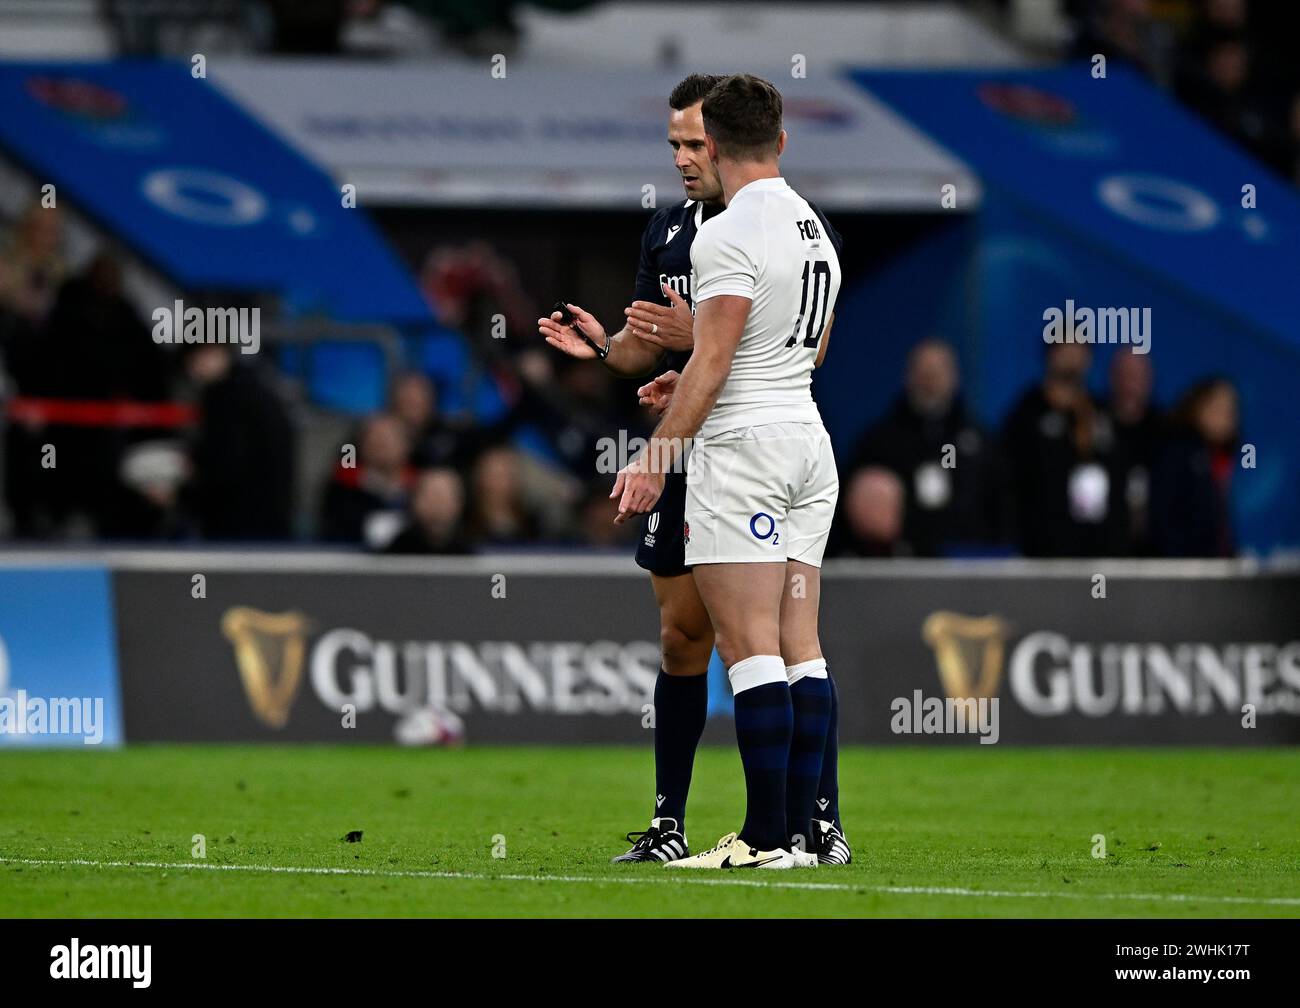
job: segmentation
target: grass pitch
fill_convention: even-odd
[[[472,748],[460,751],[378,748],[141,746],[119,751],[5,751],[0,756],[0,913],[9,917],[482,916],[1300,917],[1300,752],[1289,750],[848,749],[841,757],[843,812],[856,863],[813,871],[672,873],[654,865],[609,865],[627,830],[645,828],[653,783],[650,751],[630,748]],[[703,849],[741,822],[743,793],[738,757],[731,749],[705,748],[699,754],[687,826],[694,851]],[[196,833],[206,838],[206,858],[193,857]],[[1097,833],[1105,836],[1105,858],[1093,858]]]

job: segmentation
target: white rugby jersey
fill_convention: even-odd
[[[831,316],[840,285],[839,237],[820,213],[779,177],[755,180],[738,191],[723,212],[702,224],[691,247],[692,284],[695,306],[716,295],[737,295],[753,301],[728,379],[698,435],[707,438],[742,427],[781,422],[820,422],[820,415],[811,394],[811,377],[818,351]]]

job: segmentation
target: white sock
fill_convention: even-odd
[[[792,686],[801,679],[805,677],[820,678],[828,678],[827,663],[824,658],[818,658],[790,666],[786,666],[785,671],[788,683]]]
[[[732,688],[733,694],[738,694],[746,690],[772,683],[787,683],[787,676],[783,659],[778,655],[755,655],[742,660],[728,668],[727,672]]]

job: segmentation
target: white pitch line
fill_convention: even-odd
[[[38,866],[236,871],[312,875],[439,879],[493,882],[500,881],[549,882],[607,885],[651,884],[733,886],[812,891],[860,891],[904,895],[942,895],[968,897],[1079,899],[1174,902],[1187,903],[1207,902],[1233,904],[1300,906],[1300,898],[1165,894],[979,890],[959,887],[897,886],[877,886],[848,883],[797,882],[746,878],[648,877],[614,877],[550,875],[498,874],[444,871],[226,864],[191,862],[98,861],[85,859],[40,859],[0,857],[0,864]]]

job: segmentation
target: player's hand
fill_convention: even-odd
[[[570,326],[560,324],[560,315],[558,311],[538,320],[539,332],[551,346],[573,357],[580,359],[595,359],[598,353]],[[603,327],[591,314],[576,305],[565,303],[587,337],[602,347],[607,338]]]
[[[648,407],[652,415],[659,417],[669,408],[680,375],[677,371],[671,370],[656,377],[650,382],[638,389],[639,404]]]
[[[618,514],[615,518],[615,524],[620,524],[639,514],[647,513],[651,510],[663,491],[665,479],[663,472],[651,472],[647,460],[647,453],[643,453],[618,472],[610,498],[620,498]]]
[[[645,301],[634,301],[631,306],[625,309],[629,329],[641,339],[671,351],[690,351],[693,347],[693,317],[690,307],[679,294],[667,285],[660,285],[670,302],[668,307]]]

